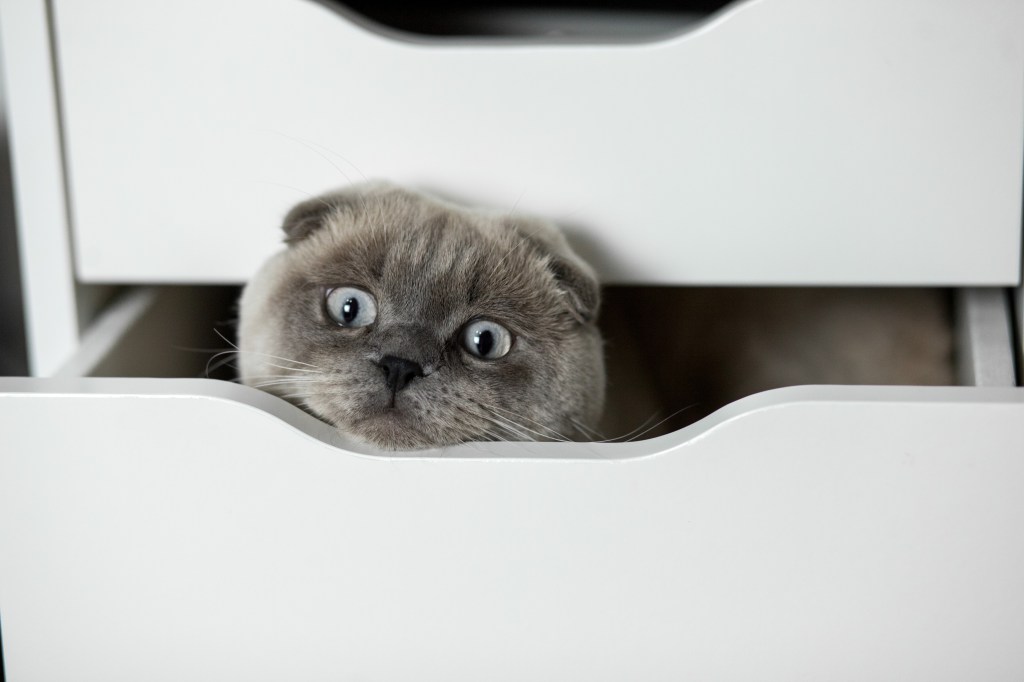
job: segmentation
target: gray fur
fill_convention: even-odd
[[[605,377],[600,335],[595,325],[600,299],[598,283],[591,269],[572,252],[562,235],[547,222],[466,208],[378,182],[355,187],[303,202],[288,214],[283,227],[289,247],[268,261],[244,290],[240,306],[239,342],[241,381],[292,400],[355,439],[386,449],[415,449],[488,439],[539,440],[583,437],[580,428],[594,427],[603,406]],[[373,325],[356,329],[339,327],[324,314],[324,291],[344,285],[361,287],[375,295],[379,312]],[[495,360],[478,360],[460,347],[459,334],[467,323],[482,317],[511,329],[515,339],[510,354]],[[419,362],[424,374],[393,396],[378,361],[389,354]]]

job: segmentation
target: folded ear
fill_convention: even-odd
[[[352,215],[361,210],[369,197],[377,197],[399,191],[392,184],[381,181],[372,181],[347,187],[318,196],[302,202],[292,208],[285,216],[282,227],[285,234],[285,243],[291,244],[301,241],[325,225],[330,219],[347,213]]]
[[[353,190],[343,190],[318,196],[302,202],[292,208],[285,216],[282,227],[285,234],[285,242],[290,245],[303,240],[326,224],[329,219],[347,210],[353,210],[355,205],[358,201],[358,193]]]
[[[600,286],[590,267],[573,254],[573,261],[557,255],[550,260],[548,266],[553,273],[560,289],[564,292],[568,299],[570,310],[578,322],[585,323],[596,320],[600,304]]]
[[[555,226],[543,221],[522,218],[514,220],[514,227],[523,237],[548,257],[547,266],[553,276],[560,291],[566,296],[568,310],[579,323],[586,323],[596,320],[600,305],[600,285],[593,269],[574,252],[563,235]]]

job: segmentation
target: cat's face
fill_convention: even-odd
[[[598,303],[598,286],[589,269],[573,255],[561,236],[545,223],[468,210],[389,186],[372,185],[323,197],[297,206],[284,222],[290,246],[263,267],[243,293],[239,334],[242,380],[298,403],[353,438],[387,449],[423,448],[474,440],[535,440],[577,438],[598,419],[603,400],[604,372],[601,342],[594,324]]]

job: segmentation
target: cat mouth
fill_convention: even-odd
[[[392,450],[413,449],[420,449],[438,444],[436,437],[432,438],[424,432],[422,421],[413,414],[398,408],[388,407],[360,417],[346,427],[339,427],[344,431],[367,443],[380,448]]]
[[[343,432],[376,447],[393,450],[406,449],[420,449],[438,444],[425,433],[423,417],[414,402],[403,400],[403,396],[400,392],[396,397],[389,392],[383,399],[372,404],[363,406],[342,423],[334,424]]]
[[[335,427],[342,435],[373,447],[388,450],[415,450],[457,443],[462,440],[451,434],[436,419],[440,414],[438,407],[431,398],[408,389],[394,392],[383,386],[370,391],[363,387],[354,390],[327,396],[308,406],[315,416]]]

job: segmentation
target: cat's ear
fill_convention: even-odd
[[[382,181],[369,181],[311,198],[293,207],[285,216],[282,227],[285,234],[285,242],[290,245],[303,240],[326,225],[330,220],[347,214],[352,215],[365,209],[368,199],[378,200],[386,195],[397,193],[398,189],[389,183]]]
[[[548,264],[549,268],[554,275],[557,284],[561,292],[566,296],[570,311],[575,319],[582,324],[594,321],[597,317],[600,305],[600,287],[596,277],[590,268],[572,253],[571,256],[557,255],[552,257]]]
[[[358,199],[358,193],[348,190],[314,197],[295,206],[286,215],[283,222],[282,229],[285,234],[285,242],[290,245],[303,240],[326,224],[329,219],[344,211],[354,210]]]
[[[574,252],[560,230],[545,221],[526,218],[518,218],[511,222],[514,229],[536,248],[547,256],[547,268],[552,274],[559,290],[565,296],[569,312],[580,324],[596,320],[600,305],[600,285],[593,269]]]

